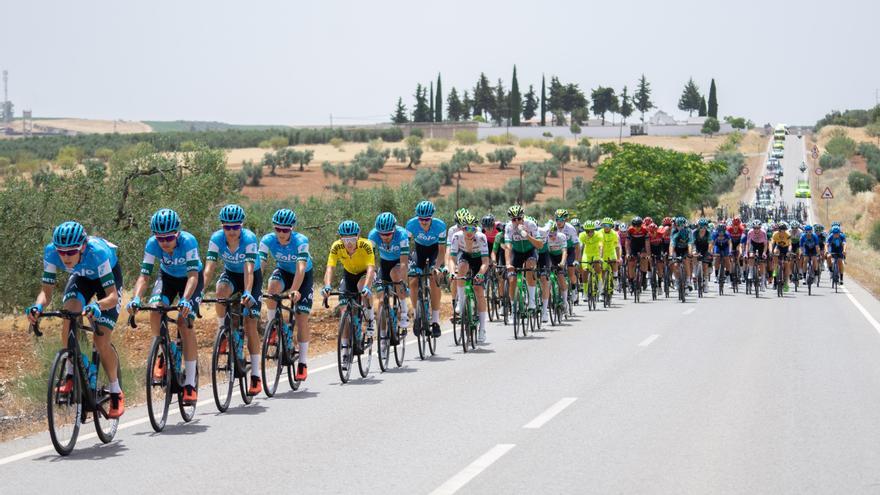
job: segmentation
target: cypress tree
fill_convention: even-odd
[[[718,118],[718,107],[716,89],[714,78],[711,81],[708,102],[707,111],[707,115],[716,119]]]
[[[705,97],[701,96],[700,99],[700,104],[698,112],[698,116],[702,116],[703,117],[707,116],[707,105]]]
[[[510,94],[509,92],[509,116],[511,120],[511,126],[520,126],[520,117],[522,105],[522,98],[520,93],[518,84],[516,67],[514,64]]]
[[[545,77],[542,73],[542,83],[541,92],[540,111],[541,112],[540,119],[540,123],[541,127],[546,126],[546,116],[545,118],[546,110],[545,106],[546,98],[546,88]]]
[[[434,118],[435,122],[443,122],[443,96],[441,82],[441,76],[439,72],[438,74],[437,81],[436,100],[434,104],[434,109],[435,113]]]
[[[428,121],[433,123],[435,117],[434,110],[434,96],[433,81],[431,81],[430,86],[429,109]]]

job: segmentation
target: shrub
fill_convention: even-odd
[[[585,137],[583,137],[578,141],[578,145],[588,147],[590,147],[590,142],[589,138]]]
[[[582,130],[580,125],[576,122],[572,122],[570,126],[570,132],[575,135],[580,134]]]
[[[434,152],[440,152],[445,151],[448,147],[449,141],[445,139],[431,139],[428,141],[428,145]]]
[[[519,147],[524,148],[535,147],[539,147],[539,143],[543,141],[535,138],[521,138],[518,143]]]
[[[825,169],[830,169],[839,168],[843,166],[847,161],[845,157],[839,155],[835,155],[827,153],[824,153],[821,157],[819,162],[821,167]]]
[[[500,135],[490,136],[486,138],[487,142],[494,145],[515,145],[518,139],[515,135],[509,133],[505,133]]]
[[[474,145],[477,141],[477,131],[459,130],[454,132],[454,138],[459,144],[464,145]]]
[[[876,179],[870,175],[859,171],[852,171],[848,176],[847,180],[850,190],[854,194],[872,190],[877,183]]]
[[[841,129],[833,129],[838,132],[832,132],[833,137],[828,142],[825,147],[827,153],[834,155],[838,155],[847,158],[855,154],[857,147],[856,142],[850,138]]]
[[[504,169],[510,164],[516,155],[516,150],[513,148],[500,148],[492,152],[486,153],[486,159],[491,163],[499,163],[499,168]]]
[[[419,138],[424,138],[424,131],[419,128],[415,128],[410,130],[410,132],[409,136],[415,136]]]
[[[872,248],[880,252],[880,220],[876,220],[873,224],[870,230],[868,237],[868,241]]]
[[[343,150],[342,146],[345,141],[345,140],[339,137],[334,137],[329,140],[329,144],[330,144],[335,148],[338,150],[342,151]]]
[[[552,133],[548,131],[546,131],[542,133],[543,138],[544,137],[549,138],[553,137]]]
[[[609,154],[614,155],[619,149],[618,145],[612,142],[599,143],[599,148],[602,155]]]
[[[441,186],[441,177],[439,173],[431,169],[426,168],[422,168],[417,171],[413,180],[413,186],[425,197],[433,197],[438,194]]]

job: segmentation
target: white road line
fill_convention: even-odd
[[[657,334],[653,334],[638,344],[641,347],[646,347],[652,343],[658,338],[661,336]]]
[[[0,458],[0,466],[49,452],[55,450],[51,444],[46,446],[36,448],[3,458]],[[118,430],[126,429],[149,422],[149,418],[146,416],[123,423],[118,424]],[[337,363],[332,363],[309,371],[312,374],[316,373],[337,367]],[[77,443],[98,437],[95,432],[78,436]],[[213,399],[205,399],[197,402],[197,407],[202,407],[214,403]],[[174,408],[169,411],[169,417],[179,413],[179,408]],[[200,392],[212,393],[207,385],[206,387],[200,388]],[[406,346],[417,342],[415,339],[407,341]],[[448,329],[441,334],[451,333],[452,329]]]
[[[866,310],[862,304],[858,302],[848,289],[844,288],[844,291],[848,298],[859,311],[862,314],[878,333],[880,333],[880,323]]]
[[[431,495],[449,495],[454,494],[474,478],[513,448],[516,444],[498,444],[488,451],[432,492]]]
[[[537,429],[544,425],[570,405],[577,400],[577,398],[570,397],[566,398],[563,398],[522,427],[528,429]]]
[[[695,308],[690,308],[686,310],[681,314],[685,315],[689,315],[692,314],[695,310]]]

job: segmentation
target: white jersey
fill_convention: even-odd
[[[450,246],[453,235],[461,230],[461,227],[457,224],[450,227],[449,228],[447,232],[446,241],[447,246]]]
[[[512,222],[507,223],[504,233],[504,243],[512,245],[514,251],[521,252],[529,252],[534,246],[528,240],[529,235],[535,238],[539,238],[538,226],[533,222],[525,220],[518,227]]]
[[[565,236],[567,240],[567,247],[572,247],[580,244],[577,229],[569,223],[567,221],[561,231]]]
[[[449,243],[450,249],[450,255],[454,258],[460,254],[472,258],[489,257],[489,250],[486,236],[480,232],[476,232],[471,240],[468,240],[465,232],[460,230],[454,234]]]
[[[559,254],[563,251],[568,247],[568,236],[561,232],[557,231],[556,235],[548,234],[544,239],[546,243],[545,246],[551,254]]]

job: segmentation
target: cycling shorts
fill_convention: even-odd
[[[302,314],[309,314],[313,305],[313,270],[304,271],[304,275],[298,291],[300,294],[300,298],[295,307],[295,312]],[[279,280],[282,284],[282,292],[291,290],[295,274],[279,268],[276,268],[270,277],[270,280]]]
[[[409,268],[420,268],[425,271],[435,266],[440,245],[436,244],[430,246],[426,246],[416,243],[415,245],[415,249],[411,250],[410,255]]]
[[[63,302],[73,299],[78,299],[84,308],[94,296],[97,299],[104,299],[107,295],[105,289],[102,285],[100,279],[91,279],[73,273],[69,278],[64,291]],[[118,262],[112,269],[113,277],[118,299],[117,304],[114,308],[101,311],[101,316],[95,320],[97,324],[111,330],[113,329],[118,318],[122,300],[123,276]]]
[[[468,264],[470,271],[471,275],[476,275],[480,270],[482,266],[482,257],[474,257],[468,256],[463,253],[459,253],[457,261],[459,265],[464,262]]]
[[[512,261],[511,259],[509,263],[515,267],[513,268],[523,268],[525,264],[528,260],[538,260],[538,255],[537,250],[533,248],[530,251],[524,252],[513,251]]]
[[[217,282],[217,286],[224,285],[229,285],[232,289],[232,294],[241,294],[244,290],[244,273],[237,273],[224,270]],[[253,271],[253,283],[251,293],[256,302],[249,309],[259,312],[261,308],[262,284],[262,273],[260,269]]]
[[[387,283],[392,283],[391,274],[392,270],[396,267],[400,265],[399,259],[397,260],[388,260],[380,259],[379,274],[379,278],[382,282]]]
[[[160,275],[154,284],[149,303],[154,304],[161,302],[163,305],[168,306],[174,302],[176,298],[182,298],[189,277],[174,277],[160,270]],[[204,285],[204,276],[202,271],[198,271],[197,286],[191,298],[192,312],[196,315],[200,315],[199,308],[199,304],[202,298]]]

